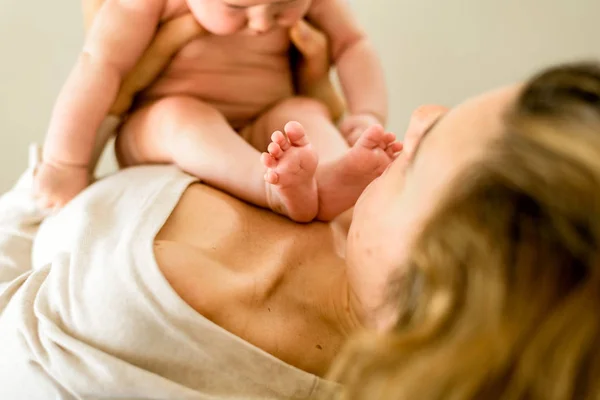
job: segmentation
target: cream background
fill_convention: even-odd
[[[353,7],[381,55],[389,85],[391,112],[389,128],[401,135],[411,109],[424,102],[439,102],[452,105],[470,95],[489,88],[524,78],[538,68],[554,62],[600,56],[600,23],[600,1],[596,0],[375,0],[351,0]],[[0,191],[6,190],[26,166],[27,144],[33,141],[42,141],[55,97],[70,69],[82,42],[82,29],[79,1],[1,0],[0,8]],[[112,160],[108,156],[102,163],[102,171],[112,169]]]

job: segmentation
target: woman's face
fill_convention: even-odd
[[[348,237],[347,254],[350,281],[357,297],[366,311],[372,310],[383,303],[382,293],[390,274],[402,264],[412,243],[444,194],[453,188],[451,184],[455,177],[483,156],[492,139],[503,133],[502,114],[517,97],[518,86],[501,89],[470,100],[452,110],[437,106],[422,107],[414,113],[405,138],[405,149],[386,171],[365,190],[355,206],[353,220]]]

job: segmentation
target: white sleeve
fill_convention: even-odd
[[[0,298],[7,287],[20,276],[30,271],[32,267],[31,258],[31,252],[34,239],[40,225],[47,213],[37,208],[32,192],[33,172],[37,162],[39,152],[35,145],[30,150],[30,165],[14,187],[9,191],[0,197]]]

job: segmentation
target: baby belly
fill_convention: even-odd
[[[293,84],[287,51],[264,51],[259,47],[250,47],[242,43],[234,46],[229,42],[220,42],[217,37],[216,40],[201,40],[191,43],[179,53],[158,80],[139,96],[142,102],[153,101],[164,97],[182,95],[195,97],[215,107],[237,129],[242,127],[283,99],[293,95]]]

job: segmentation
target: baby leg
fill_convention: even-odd
[[[306,135],[312,146],[318,154],[320,165],[337,159],[347,152],[350,147],[332,122],[328,109],[320,102],[314,99],[305,97],[293,97],[280,102],[256,120],[254,124],[248,128],[245,136],[250,144],[260,151],[266,151],[271,139],[271,132],[281,129],[290,121],[296,121],[303,125]]]
[[[367,185],[384,171],[401,147],[393,134],[384,132],[383,127],[374,127],[366,131],[351,149],[333,124],[325,107],[315,100],[297,97],[283,101],[257,120],[250,133],[250,142],[260,149],[265,149],[265,133],[278,129],[292,119],[300,123],[292,125],[296,134],[306,134],[319,156],[319,164],[316,175],[318,190],[319,209],[317,218],[321,220],[330,220],[353,206],[360,195]],[[266,163],[267,168],[272,166]]]
[[[285,204],[279,203],[278,197],[270,198],[267,191],[270,185],[265,184],[264,177],[266,169],[260,160],[259,152],[241,138],[230,126],[223,116],[212,106],[190,97],[171,97],[156,102],[135,112],[124,126],[117,138],[117,155],[121,165],[130,165],[146,163],[174,163],[183,170],[199,178],[208,184],[261,207],[269,207],[296,220],[305,220],[306,210],[288,210]],[[317,205],[315,200],[312,210],[307,210],[312,214],[308,220],[313,220]]]

